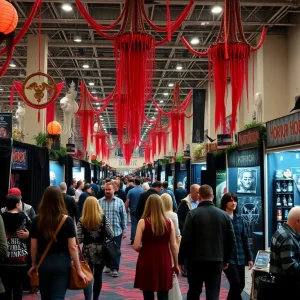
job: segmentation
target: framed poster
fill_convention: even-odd
[[[28,157],[27,150],[22,148],[13,147],[12,152],[12,170],[28,170]]]
[[[12,136],[12,113],[8,113],[4,112],[2,113],[0,113],[0,138],[11,138]]]
[[[216,207],[220,208],[221,200],[223,196],[227,191],[226,174],[226,170],[217,170],[216,173]]]
[[[65,181],[64,180],[64,170],[63,166],[60,165],[59,162],[55,161],[50,161],[50,186],[59,186],[61,182]]]
[[[238,168],[237,170],[238,174],[237,179],[237,193],[250,194],[256,194],[257,180],[257,172],[256,168]]]

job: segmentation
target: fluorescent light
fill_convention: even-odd
[[[0,88],[0,91],[3,91],[4,89],[5,88]]]
[[[221,13],[223,9],[222,8],[221,6],[214,6],[211,11],[213,14],[217,14]]]
[[[158,108],[154,108],[156,109],[157,112],[158,110]]]
[[[170,94],[168,92],[164,92],[163,94],[164,96],[168,96]]]
[[[89,64],[87,63],[85,63],[81,66],[86,69],[89,68]]]
[[[161,100],[158,102],[162,103],[165,101]]]
[[[209,25],[209,22],[201,22],[200,25],[203,26]]]
[[[16,67],[16,64],[14,62],[10,62],[9,66],[12,67]]]
[[[192,45],[196,45],[200,43],[200,41],[198,37],[193,37],[190,42]]]
[[[89,82],[89,84],[88,82],[89,86],[94,86],[94,82]]]
[[[82,42],[82,40],[80,36],[74,36],[73,42],[74,41],[75,42],[79,42],[77,43]]]
[[[183,68],[182,64],[177,64],[176,66],[176,70],[182,70]]]
[[[174,85],[174,83],[169,83],[168,85],[169,87],[173,87]]]
[[[97,93],[96,90],[92,90],[91,92],[92,94],[96,94]]]
[[[73,11],[72,10],[72,5],[71,7],[70,3],[66,2],[64,4],[63,2],[62,9],[67,12]]]

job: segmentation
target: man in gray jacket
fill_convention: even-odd
[[[230,218],[225,212],[214,206],[213,201],[214,197],[212,188],[208,185],[202,185],[199,190],[200,202],[198,208],[190,211],[187,215],[182,235],[179,253],[179,265],[183,271],[184,258],[188,259],[187,275],[189,284],[189,290],[187,296],[187,300],[199,300],[202,290],[203,281],[205,282],[206,290],[206,300],[218,300],[219,298],[222,270],[228,268],[228,262],[233,252],[235,243],[235,237],[233,227]]]

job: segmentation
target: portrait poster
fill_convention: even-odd
[[[12,170],[28,170],[28,163],[27,150],[22,148],[13,147],[12,152]]]
[[[50,186],[59,186],[61,182],[64,182],[64,170],[63,166],[60,165],[59,162],[54,161],[50,161]]]
[[[216,173],[216,207],[220,208],[221,200],[223,196],[227,191],[226,174],[226,170],[217,170]]]
[[[256,194],[257,182],[257,169],[255,168],[237,168],[237,193],[248,194]]]
[[[11,138],[12,136],[12,113],[11,113],[4,112],[0,113],[0,138]]]

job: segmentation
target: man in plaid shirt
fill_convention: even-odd
[[[276,299],[300,300],[300,245],[299,243],[300,239],[299,235],[300,231],[300,207],[293,207],[289,213],[287,223],[283,224],[283,226],[276,231],[271,240],[271,248],[270,271],[275,277],[276,285]]]
[[[126,238],[127,226],[127,216],[124,203],[123,201],[114,195],[115,190],[112,182],[105,183],[105,196],[98,201],[103,210],[104,214],[109,220],[112,226],[114,233],[114,240],[120,249],[122,240],[122,239]],[[120,262],[120,257],[116,259],[112,261],[109,267],[108,264],[104,270],[105,273],[111,273],[112,277],[118,277],[118,274]]]

